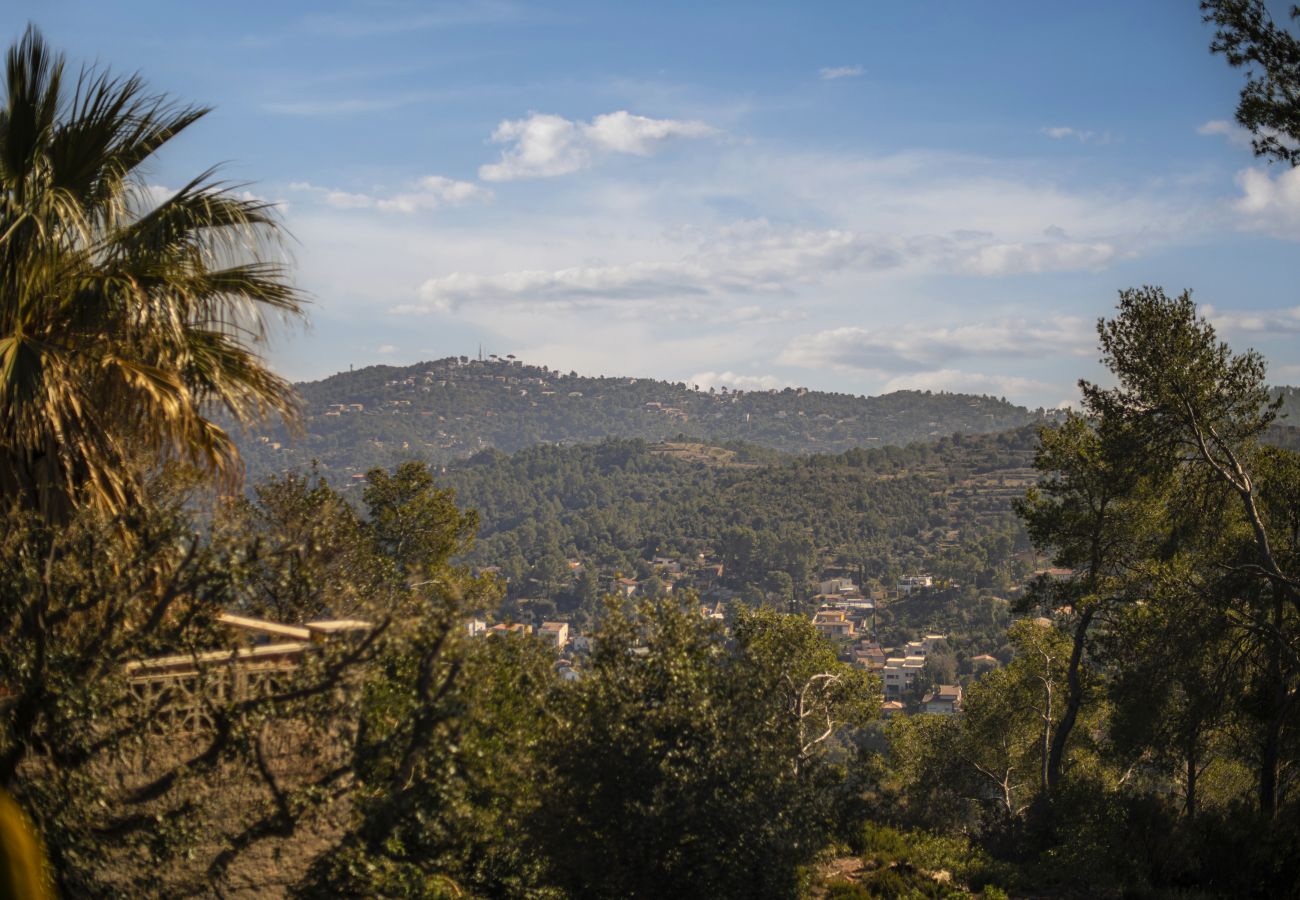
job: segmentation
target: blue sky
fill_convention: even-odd
[[[1264,351],[1275,383],[1300,383],[1300,173],[1256,160],[1231,120],[1242,76],[1208,53],[1209,34],[1192,0],[1071,4],[1017,2],[835,3],[115,3],[18,0],[0,9],[0,23],[12,40],[30,20],[73,59],[142,73],[154,88],[216,109],[151,167],[150,183],[173,188],[215,161],[253,193],[282,203],[299,283],[313,296],[309,326],[277,334],[269,356],[291,378],[313,378],[371,363],[399,364],[485,349],[560,368],[750,388],[789,385],[864,394],[908,387],[986,392],[1036,406],[1073,399],[1077,377],[1098,377],[1093,326],[1123,287],[1152,283],[1194,294],[1234,347]]]

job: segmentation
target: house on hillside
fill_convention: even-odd
[[[485,633],[488,636],[502,636],[516,634],[528,635],[533,633],[532,626],[521,623],[510,624],[500,623],[487,629]]]
[[[848,578],[837,577],[822,581],[819,585],[819,592],[823,594],[840,594],[855,593],[859,590],[852,580]]]
[[[542,624],[538,631],[538,635],[549,644],[558,650],[563,648],[569,643],[569,625],[565,622],[553,622],[547,621]]]
[[[661,571],[669,575],[678,575],[682,573],[682,567],[681,562],[673,558],[665,557],[654,557],[651,561],[652,566]]]
[[[962,702],[962,688],[958,685],[939,685],[933,692],[926,695],[923,699],[923,708],[926,713],[946,715],[953,715],[960,711]]]
[[[852,638],[855,634],[854,625],[844,610],[832,609],[819,610],[814,616],[813,624],[818,633],[829,638]]]
[[[878,671],[883,669],[887,658],[882,648],[875,642],[863,642],[853,648],[850,652],[851,659],[854,664],[869,671]]]
[[[914,687],[917,678],[925,667],[925,657],[908,655],[904,657],[891,657],[887,659],[881,673],[885,697],[896,698],[904,695]]]
[[[898,581],[897,589],[900,594],[905,596],[910,595],[913,591],[928,589],[933,587],[934,581],[932,576],[927,574],[902,576]]]

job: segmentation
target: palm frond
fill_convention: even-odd
[[[151,94],[137,75],[119,79],[99,70],[84,69],[68,97],[63,88],[64,63],[31,28],[6,57],[4,107],[0,111],[0,499],[18,500],[53,516],[79,498],[108,511],[122,508],[136,489],[128,460],[142,450],[161,461],[174,458],[197,464],[230,485],[241,471],[236,445],[207,415],[218,407],[240,423],[273,414],[291,421],[298,412],[292,389],[252,349],[267,338],[268,316],[299,317],[305,300],[289,281],[287,266],[277,258],[282,227],[275,205],[245,197],[209,169],[155,205],[139,167],[208,111]]]

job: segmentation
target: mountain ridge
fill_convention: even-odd
[[[740,442],[791,454],[836,453],[860,447],[903,446],[956,433],[993,433],[1056,417],[1056,410],[1031,410],[992,396],[928,391],[898,391],[872,397],[796,388],[755,390],[699,389],[684,383],[632,376],[584,376],[501,356],[482,360],[461,356],[398,366],[376,365],[296,385],[303,402],[303,430],[297,436],[279,425],[240,436],[250,480],[301,468],[315,461],[326,472],[351,474],[413,458],[441,465],[490,448],[510,452],[540,444],[586,443],[610,437],[659,441],[682,439],[715,445]]]

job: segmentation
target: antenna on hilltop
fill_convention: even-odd
[[[483,344],[480,342],[478,350],[478,359],[480,362],[484,361]]]

